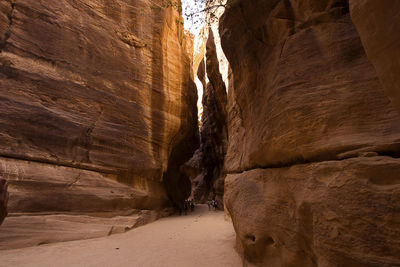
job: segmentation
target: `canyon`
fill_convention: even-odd
[[[177,10],[161,8],[158,2],[146,1],[94,1],[54,0],[50,1],[8,0],[0,3],[1,14],[0,19],[1,52],[0,81],[1,95],[0,102],[0,175],[8,181],[10,198],[8,204],[8,211],[14,220],[21,219],[11,225],[6,221],[0,234],[2,241],[16,228],[15,224],[21,223],[20,228],[25,228],[26,216],[46,221],[46,217],[37,217],[57,214],[90,215],[110,217],[129,214],[141,214],[141,210],[156,211],[162,216],[164,209],[186,199],[190,194],[190,180],[179,172],[179,167],[189,159],[198,145],[197,118],[197,94],[191,71],[191,39],[184,35],[180,15]],[[159,215],[144,216],[142,220],[153,220]],[[103,231],[106,235],[111,231],[108,225]]]
[[[184,170],[188,176],[192,181],[192,196],[196,201],[204,203],[209,200],[213,199],[217,200],[219,208],[223,209],[224,179],[224,158],[226,153],[228,140],[227,123],[227,98],[226,87],[222,76],[219,70],[219,61],[213,33],[210,29],[205,46],[205,60],[201,61],[197,70],[197,74],[203,86],[203,96],[202,100],[203,108],[200,131],[200,146],[193,156],[184,166]]]
[[[400,4],[395,1],[351,0],[229,0],[197,44],[193,36],[184,31],[180,9],[163,7],[163,1],[53,0],[5,0],[0,3],[0,126],[0,176],[6,179],[9,186],[8,216],[0,228],[0,249],[12,249],[80,239],[86,239],[122,233],[169,215],[188,197],[200,204],[216,198],[228,222],[232,222],[236,236],[236,248],[245,266],[284,266],[357,267],[400,266],[400,51]],[[195,77],[203,86],[203,113],[198,126]],[[3,200],[0,204],[0,218],[7,214]],[[6,188],[1,187],[0,199],[6,199]]]

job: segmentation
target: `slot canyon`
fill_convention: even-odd
[[[189,1],[143,0],[0,0],[0,266],[230,266],[303,267],[367,267],[400,266],[400,34],[400,1],[391,0],[192,0],[206,4],[202,12],[213,10],[211,21],[202,21],[201,29],[192,34],[185,28],[183,4]],[[215,201],[215,212],[209,205]],[[194,202],[193,211],[187,205]]]

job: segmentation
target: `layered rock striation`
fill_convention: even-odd
[[[225,160],[225,167],[228,175],[225,181],[225,205],[232,218],[237,235],[238,248],[245,262],[261,266],[396,266],[400,264],[399,252],[400,236],[398,214],[400,207],[400,159],[400,116],[385,94],[376,69],[368,59],[358,33],[350,17],[348,1],[336,0],[295,1],[273,0],[239,1],[231,1],[221,21],[220,28],[222,46],[231,66],[233,78],[229,84],[228,99],[228,123],[229,143]]]
[[[8,0],[0,2],[0,126],[0,174],[8,180],[10,195],[9,212],[104,212],[131,209],[159,209],[184,199],[190,192],[190,184],[186,176],[173,172],[191,156],[197,145],[197,117],[196,102],[197,96],[191,73],[191,60],[186,51],[190,45],[183,32],[180,15],[175,9],[160,9],[161,1],[137,1],[15,0]]]

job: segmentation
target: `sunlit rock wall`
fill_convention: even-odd
[[[51,211],[104,211],[132,208],[156,209],[184,199],[191,192],[187,177],[179,173],[179,165],[189,159],[197,145],[197,127],[196,92],[191,76],[191,60],[186,51],[191,49],[183,32],[180,14],[176,10],[160,8],[161,0],[116,1],[102,0],[7,0],[0,3],[0,168],[0,174],[9,181],[10,191],[9,212]]]

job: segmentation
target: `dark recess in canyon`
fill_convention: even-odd
[[[400,266],[400,34],[400,2],[395,0],[231,0],[219,22],[219,36],[209,30],[205,55],[196,72],[191,68],[202,60],[203,52],[193,59],[193,36],[184,33],[179,12],[172,8],[154,8],[153,4],[162,5],[162,0],[115,1],[81,0],[2,0],[0,7],[0,173],[9,183],[9,215],[0,228],[0,249],[79,239],[80,229],[62,239],[51,231],[43,232],[40,222],[47,222],[48,216],[69,215],[100,219],[106,226],[87,238],[125,231],[168,214],[190,196],[201,204],[214,197],[232,220],[236,233],[236,247],[246,265],[277,267],[286,266],[357,267]],[[198,130],[194,74],[198,76],[204,88],[201,126]],[[227,89],[220,71],[219,37],[230,67]],[[4,186],[0,190],[0,221],[6,215]],[[129,227],[119,220],[118,215],[129,217]],[[28,237],[20,235],[15,229],[29,231]]]
[[[206,46],[206,64],[204,64],[204,60],[200,63],[198,71],[198,76],[203,85],[203,97],[202,101],[203,109],[200,132],[200,147],[195,153],[191,160],[185,164],[184,168],[186,172],[192,178],[192,190],[193,197],[197,202],[204,203],[208,200],[213,199],[218,200],[219,208],[223,209],[224,177],[225,179],[224,166],[224,158],[226,153],[228,136],[227,129],[227,113],[226,115],[227,100],[226,87],[220,72],[213,32],[210,29]],[[206,82],[206,74],[208,78],[208,82]]]

